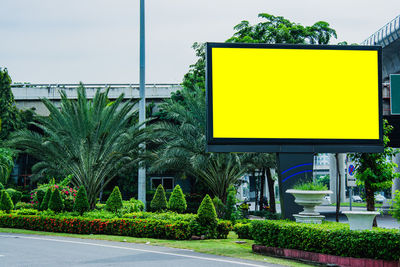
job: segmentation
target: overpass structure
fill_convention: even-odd
[[[12,90],[18,109],[24,109],[35,108],[37,114],[42,115],[49,115],[47,108],[43,104],[40,99],[45,98],[49,99],[58,106],[61,98],[60,93],[61,90],[65,92],[70,99],[77,99],[77,89],[81,84],[12,84]],[[109,93],[109,99],[115,99],[124,93],[124,99],[139,99],[139,84],[84,84],[88,98],[92,99],[98,89],[105,90],[106,88],[110,88]],[[182,88],[180,84],[146,84],[146,100],[149,102],[159,103],[165,99],[170,98],[171,94]]]
[[[389,74],[395,74],[400,73],[400,15],[399,15],[377,31],[361,43],[361,45],[377,45],[382,46],[383,50],[382,67],[382,75],[383,81],[389,81]]]

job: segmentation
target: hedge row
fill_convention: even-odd
[[[149,238],[180,240],[189,239],[192,235],[192,231],[190,222],[184,221],[173,221],[149,219],[118,219],[106,220],[102,219],[49,217],[24,215],[0,215],[0,227],[25,229],[30,230],[52,232],[72,233],[77,234],[97,234],[116,235]],[[217,228],[217,238],[227,238],[228,233],[233,228],[229,221],[219,221]]]
[[[315,224],[302,224],[286,221],[255,221],[248,225],[238,225],[234,227],[238,234],[244,237],[252,237],[259,244],[269,247],[274,247],[300,250],[347,257],[364,258],[388,260],[400,260],[400,231],[395,229],[384,229],[378,228],[373,230],[355,231],[351,231],[347,224],[327,222],[319,225]]]

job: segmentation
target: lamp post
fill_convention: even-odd
[[[146,113],[145,92],[145,6],[144,8],[145,3],[144,0],[140,0],[140,82],[139,80],[140,86],[140,91],[139,114],[139,124],[142,124],[141,128],[145,127],[144,121],[145,123],[146,116],[145,111]],[[139,166],[138,173],[138,199],[144,203],[146,208],[146,171],[145,167]],[[145,150],[145,144],[141,144],[140,147]]]

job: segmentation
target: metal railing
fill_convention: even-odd
[[[400,38],[400,15],[398,15],[398,16],[381,28],[361,43],[361,45],[379,45],[383,47],[387,46],[391,43]]]

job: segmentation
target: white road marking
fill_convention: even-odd
[[[45,238],[32,237],[22,236],[4,235],[0,235],[0,237],[20,238],[29,239],[48,241],[66,243],[89,245],[103,247],[121,249],[137,251],[143,252],[154,253],[158,254],[174,256],[188,258],[211,261],[228,263],[240,265],[250,266],[257,267],[265,267],[265,265],[259,265],[250,263],[234,261],[230,260],[220,259],[214,258],[204,257],[189,255],[180,254],[165,252],[149,250],[145,249],[141,249],[125,247],[109,245],[100,244],[85,242],[76,241]]]

